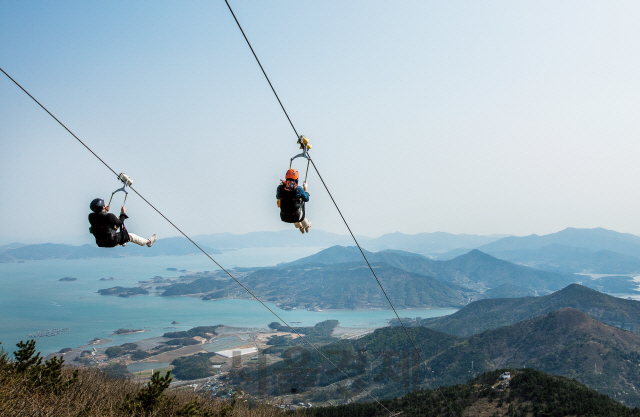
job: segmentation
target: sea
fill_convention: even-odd
[[[111,339],[101,347],[124,344],[162,335],[166,332],[189,329],[196,326],[217,325],[254,329],[266,329],[268,324],[279,320],[256,300],[227,300],[205,301],[192,297],[161,297],[153,294],[130,297],[104,296],[97,294],[98,290],[116,286],[131,287],[137,283],[158,276],[166,278],[177,277],[187,272],[213,271],[219,268],[204,255],[133,257],[109,259],[55,260],[28,261],[21,263],[0,263],[0,347],[9,353],[16,350],[16,343],[30,339],[36,340],[36,349],[45,355],[67,348],[85,347],[93,338]],[[282,310],[271,303],[264,303],[292,326],[310,326],[328,319],[338,320],[341,327],[369,328],[386,326],[389,319],[396,318],[391,309],[309,311],[305,310]],[[250,248],[225,252],[214,257],[224,268],[273,266],[279,263],[293,261],[318,252],[324,248]],[[397,310],[400,317],[436,317],[454,313],[458,309],[419,309]],[[123,335],[113,335],[114,330],[123,329],[142,329],[146,332]],[[72,281],[60,278],[77,278]]]

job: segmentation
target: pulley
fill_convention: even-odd
[[[128,196],[128,192],[125,187],[132,185],[132,181],[131,179],[128,175],[124,173],[120,173],[117,178],[122,182],[123,186],[113,192],[112,193],[108,206],[110,206],[114,194],[121,191],[125,193],[125,197],[124,199],[123,206],[125,205],[127,196]]]
[[[307,178],[308,174],[310,159],[309,154],[308,156],[308,151],[312,146],[309,141],[303,134],[298,137],[297,143],[300,144],[300,149],[304,150],[302,153],[291,158],[290,163],[290,168],[291,170],[293,160],[301,157],[307,159],[307,167],[305,177],[305,183]]]

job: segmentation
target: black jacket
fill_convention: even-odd
[[[113,247],[120,245],[129,241],[129,236],[124,225],[124,220],[129,217],[122,212],[118,218],[113,213],[100,212],[89,214],[88,218],[91,225],[91,231],[95,237],[96,243],[99,247]]]

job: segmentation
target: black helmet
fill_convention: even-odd
[[[103,199],[97,198],[90,203],[90,208],[93,212],[97,213],[101,212],[104,206],[105,206],[104,201]]]

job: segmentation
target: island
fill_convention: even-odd
[[[59,281],[64,282],[73,281],[77,281],[77,278],[69,277],[62,277],[64,278],[60,278]]]
[[[111,288],[98,290],[99,295],[116,295],[122,297],[128,297],[138,295],[142,295],[149,294],[149,291],[143,288],[133,287],[130,288],[117,286]]]
[[[110,277],[108,278],[100,278],[99,281],[112,281],[116,279],[114,277]]]
[[[111,334],[114,335],[122,335],[135,333],[139,333],[144,332],[149,330],[137,329],[118,329]]]
[[[88,342],[88,345],[99,345],[103,344],[110,343],[112,340],[104,338],[94,338]]]

